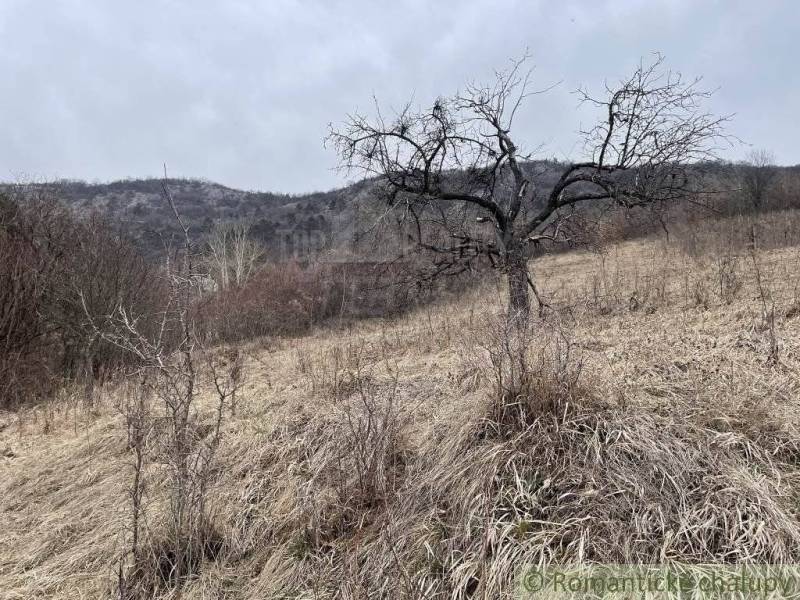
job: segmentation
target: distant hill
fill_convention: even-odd
[[[362,260],[372,258],[374,253],[388,248],[373,237],[368,243],[363,240],[363,232],[374,232],[373,226],[384,218],[385,207],[373,201],[374,181],[363,181],[335,190],[292,195],[240,190],[202,179],[168,179],[167,183],[182,216],[189,225],[194,239],[201,244],[217,221],[245,220],[252,224],[251,234],[265,245],[268,252],[277,258],[304,257],[324,252],[341,254],[357,252]],[[80,214],[98,213],[124,229],[149,254],[160,254],[165,246],[179,233],[172,214],[162,195],[162,179],[127,179],[106,183],[89,183],[78,180],[60,180],[47,184],[59,199]],[[537,186],[550,187],[559,174],[550,162],[543,161],[527,165],[537,179]]]
[[[216,221],[246,220],[252,224],[252,235],[264,243],[273,252],[292,252],[283,246],[299,237],[317,238],[315,250],[321,250],[326,243],[331,244],[331,233],[341,220],[350,220],[346,215],[350,201],[364,184],[358,184],[333,191],[294,195],[237,190],[209,181],[194,179],[169,179],[167,183],[181,215],[189,225],[194,239],[201,242],[211,230]],[[178,231],[171,212],[162,195],[162,179],[127,179],[108,183],[87,183],[82,181],[62,180],[49,185],[55,188],[57,196],[67,205],[83,215],[96,212],[120,225],[149,252],[158,253]],[[306,253],[310,248],[303,248],[301,253]]]
[[[193,238],[201,245],[217,221],[246,220],[252,224],[251,234],[265,245],[268,253],[272,258],[311,257],[325,253],[338,256],[357,255],[360,260],[378,259],[381,252],[387,253],[396,246],[384,238],[391,228],[385,206],[374,200],[374,180],[363,181],[335,190],[294,195],[239,190],[201,179],[168,179],[167,183],[182,216],[190,226]],[[83,214],[98,213],[124,229],[147,254],[156,255],[179,233],[170,210],[162,195],[162,179],[126,179],[107,183],[90,183],[72,180],[62,180],[47,184],[64,203]],[[716,164],[703,167],[710,175],[709,186],[731,192],[712,194],[710,200],[724,214],[748,209],[736,195],[738,165]],[[776,208],[800,205],[797,195],[800,167],[782,167],[774,191]],[[561,173],[562,165],[552,161],[535,161],[524,165],[536,183],[538,202],[542,201]],[[596,207],[582,207],[583,214],[590,216],[591,228],[597,228],[598,220],[608,223],[606,214]],[[626,224],[622,237],[634,236],[644,225],[635,220]],[[381,224],[383,238],[376,237],[376,223]],[[394,243],[403,243],[397,236]]]

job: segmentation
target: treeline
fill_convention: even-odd
[[[600,204],[589,205],[577,212],[573,221],[573,239],[577,245],[598,246],[652,234],[664,234],[668,236],[672,230],[699,227],[701,222],[727,217],[747,217],[756,218],[760,215],[800,209],[800,166],[778,167],[769,163],[763,151],[757,151],[748,161],[740,163],[709,163],[696,165],[694,170],[695,184],[703,192],[691,202],[655,203],[648,206],[631,210],[615,210],[613,206]],[[554,251],[565,249],[565,245],[547,245],[543,250]],[[786,235],[786,244],[800,243],[799,239]]]

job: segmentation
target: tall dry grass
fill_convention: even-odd
[[[207,502],[209,519],[220,545],[181,586],[162,590],[167,598],[511,598],[521,566],[595,562],[788,563],[800,559],[798,406],[800,339],[796,291],[800,268],[796,247],[739,247],[695,253],[674,237],[616,245],[599,252],[578,252],[537,259],[531,266],[550,308],[533,321],[524,359],[509,353],[501,326],[502,286],[465,291],[457,301],[430,305],[396,319],[363,321],[347,331],[316,330],[299,339],[241,346],[251,380],[239,391],[236,414],[225,422]],[[0,449],[7,445],[14,457],[0,459],[0,587],[14,597],[103,597],[112,592],[126,518],[126,493],[132,460],[120,418],[109,407],[117,391],[109,389],[95,416],[55,406],[45,434],[33,409],[18,417],[2,416]],[[153,476],[148,490],[149,527],[158,532],[168,497],[167,483]],[[207,379],[197,397],[197,426],[214,423],[214,391]],[[764,326],[764,298],[775,319]]]

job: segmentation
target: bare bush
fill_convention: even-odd
[[[59,283],[65,279],[64,260],[74,240],[73,234],[74,222],[69,213],[40,188],[35,187],[30,189],[13,188],[14,196],[0,196],[0,375],[0,407],[13,407],[30,400],[40,400],[52,395],[62,371],[63,348],[59,343],[59,335],[63,322],[57,318],[59,313],[58,306],[62,298],[57,292]]]
[[[578,386],[582,365],[567,324],[552,313],[546,322],[539,323],[539,330],[535,333],[529,328],[521,343],[511,325],[489,318],[483,328],[482,339],[472,340],[469,344],[478,347],[488,360],[489,379],[495,384],[492,396],[491,423],[506,425],[507,431],[517,431],[545,413],[558,412],[575,399],[579,390]]]
[[[726,304],[731,304],[736,297],[742,286],[742,283],[740,271],[739,258],[733,255],[724,255],[716,258],[715,264],[718,286],[718,293],[721,300]]]
[[[54,390],[66,380],[85,382],[90,393],[93,381],[108,377],[125,364],[125,354],[97,336],[85,314],[100,320],[121,303],[139,315],[151,315],[164,296],[156,266],[143,259],[126,238],[97,216],[81,219],[59,204],[48,186],[20,186],[12,189],[13,195],[0,201],[0,337],[0,370],[3,374],[0,392],[0,406],[11,406],[53,395]],[[146,317],[137,324],[141,330],[154,326]]]
[[[466,274],[460,278],[451,278],[426,285],[406,280],[407,266],[366,263],[320,263],[304,265],[297,262],[265,264],[242,286],[205,295],[196,307],[196,319],[216,340],[232,343],[268,336],[297,335],[307,332],[314,326],[328,322],[339,324],[362,318],[396,316],[448,293],[465,289],[473,280]]]
[[[114,231],[110,224],[95,215],[75,224],[75,242],[63,256],[60,277],[53,282],[53,293],[58,300],[49,318],[56,324],[63,349],[62,370],[65,376],[74,379],[101,380],[125,366],[129,357],[117,347],[98,337],[86,317],[87,313],[95,320],[102,320],[119,306],[123,306],[138,318],[137,326],[140,332],[152,337],[159,323],[154,317],[168,296],[167,285],[157,266],[145,259],[124,236]]]
[[[237,389],[241,383],[241,364],[238,353],[225,353],[221,361],[210,355],[192,320],[192,308],[198,292],[198,276],[195,270],[189,233],[175,207],[165,179],[164,194],[184,235],[184,244],[179,256],[168,272],[169,298],[159,313],[160,325],[153,330],[143,328],[137,315],[120,303],[104,322],[97,323],[84,301],[85,314],[98,336],[135,359],[135,375],[143,387],[137,394],[135,400],[124,405],[130,445],[134,453],[134,474],[131,495],[131,546],[120,561],[118,586],[120,598],[149,598],[161,586],[175,587],[199,571],[201,562],[218,550],[219,542],[211,525],[206,505],[207,491],[213,477],[215,456],[221,437],[225,411],[233,406]],[[168,517],[160,538],[148,539],[144,549],[140,529],[143,518],[142,491],[147,468],[151,463],[164,467],[168,477],[169,501]],[[216,397],[216,405],[210,425],[201,424],[198,411],[199,373],[203,357],[210,368]],[[157,444],[153,445],[152,432],[158,432]]]
[[[351,396],[352,400],[342,406],[340,470],[340,494],[343,501],[358,507],[374,507],[386,502],[398,489],[403,467],[404,431],[408,424],[408,417],[400,411],[396,378],[387,384],[376,386],[371,379],[358,375],[353,379],[355,390]]]
[[[33,241],[17,228],[22,227],[17,218],[18,208],[10,203],[5,205],[0,226],[0,408],[14,407],[33,397],[43,397],[50,393],[54,365],[48,352],[49,341],[47,327],[40,317],[46,301],[46,277],[53,265],[53,257],[43,254]]]

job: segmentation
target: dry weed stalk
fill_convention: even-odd
[[[756,280],[756,285],[761,306],[762,312],[761,316],[762,320],[761,326],[763,330],[767,332],[768,342],[768,355],[767,359],[769,364],[777,365],[779,361],[779,348],[776,327],[775,304],[774,297],[765,280],[762,276],[762,269],[759,263],[755,232],[755,228],[753,228],[753,242],[750,253]]]
[[[482,340],[472,340],[473,344],[483,350],[489,361],[490,380],[494,382],[493,401],[495,422],[508,424],[512,431],[538,417],[544,412],[561,410],[576,389],[581,370],[581,360],[576,354],[567,322],[553,314],[545,321],[540,321],[519,336],[519,332],[494,319],[488,319],[484,331]]]
[[[402,458],[403,430],[408,423],[407,415],[402,414],[398,405],[398,378],[396,372],[390,375],[390,381],[379,387],[360,373],[354,379],[355,384],[354,403],[343,406],[342,441],[346,459],[342,466],[342,479],[344,483],[350,478],[348,471],[355,472],[357,484],[355,490],[343,488],[344,495],[350,498],[357,498],[358,502],[371,507],[386,500],[397,489],[398,471],[402,469]]]

